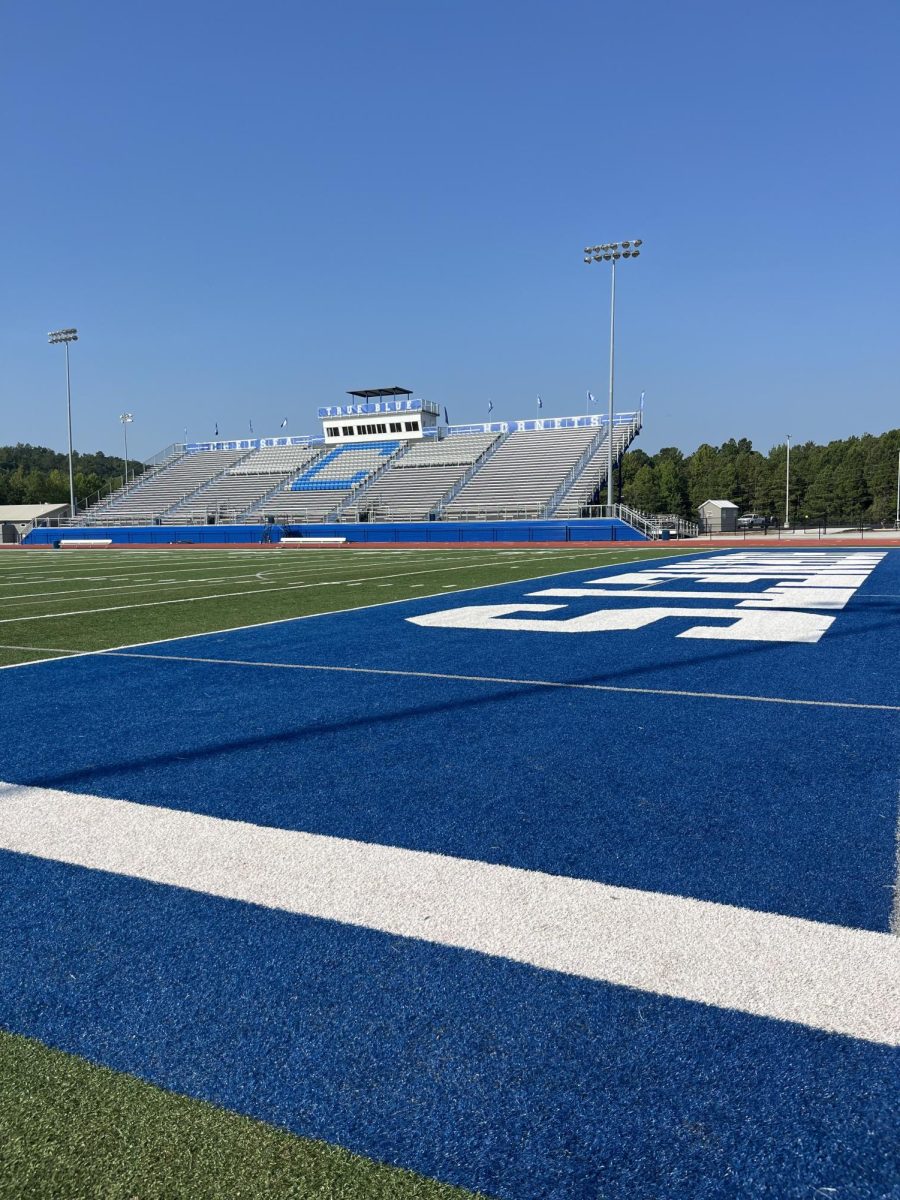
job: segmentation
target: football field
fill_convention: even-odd
[[[611,1200],[900,1196],[900,907],[897,899],[900,754],[900,550],[780,548],[683,553],[631,550],[36,552],[0,557],[0,710],[4,713],[0,805],[2,963],[0,967],[0,1195],[383,1197]]]

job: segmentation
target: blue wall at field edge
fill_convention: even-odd
[[[61,539],[108,538],[115,544],[154,545],[189,544],[222,545],[238,543],[261,543],[267,530],[273,542],[279,542],[283,534],[313,537],[343,537],[352,543],[478,543],[647,541],[646,537],[619,519],[597,519],[572,521],[438,522],[261,525],[216,525],[41,528],[32,530],[23,541],[27,546],[50,545]]]

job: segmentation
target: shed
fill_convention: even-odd
[[[706,533],[730,533],[736,531],[738,508],[734,503],[724,500],[709,499],[698,506],[698,510],[700,518],[700,531]]]
[[[67,504],[51,504],[0,505],[0,541],[16,543],[21,541],[39,518],[68,516],[69,508]]]

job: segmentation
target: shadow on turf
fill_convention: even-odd
[[[421,716],[438,715],[506,701],[528,695],[545,694],[549,689],[543,684],[513,684],[499,684],[490,693],[425,705],[416,705],[393,711],[277,732],[271,732],[193,749],[185,748],[176,753],[147,755],[128,761],[33,777],[29,782],[32,786],[62,787],[116,774],[122,771],[137,771],[167,763],[200,762],[227,754],[346,732],[352,729],[409,721]],[[638,666],[566,681],[577,684],[622,685],[624,680],[664,669],[668,666],[679,668],[716,663],[753,654],[763,654],[781,649],[780,644],[761,644],[707,653],[669,663]],[[896,630],[896,620],[867,625],[864,630],[848,629],[831,633],[830,638],[845,637],[882,628]],[[115,656],[139,658],[140,654],[115,654]],[[183,660],[173,657],[170,662],[184,665]],[[900,615],[900,605],[895,605],[896,610]]]

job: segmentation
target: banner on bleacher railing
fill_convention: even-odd
[[[321,443],[324,439],[320,436],[298,435],[293,436],[250,438],[189,443],[185,445],[185,452],[190,453],[215,450],[242,450],[249,451],[265,447],[276,447],[305,446]]]
[[[520,431],[548,430],[566,428],[600,428],[608,424],[608,417],[603,414],[591,414],[574,417],[540,418],[527,420],[492,422],[450,426],[448,430],[449,434],[478,433],[502,433]],[[636,417],[636,413],[616,413],[614,419],[614,425],[631,425]]]

